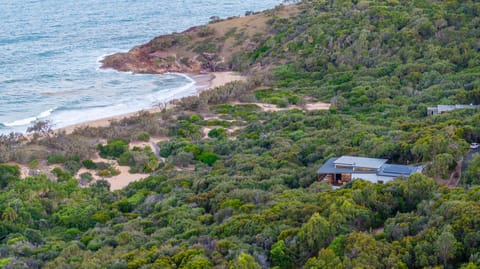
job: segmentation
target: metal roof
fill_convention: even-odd
[[[357,167],[376,169],[378,169],[384,164],[387,162],[387,159],[379,159],[373,158],[359,157],[347,156],[343,156],[334,161],[335,166],[336,165],[343,165]]]
[[[353,173],[353,169],[351,168],[343,168],[339,169],[335,168],[335,164],[333,163],[339,158],[332,158],[325,162],[323,166],[318,169],[317,172],[319,174],[341,173]]]
[[[386,164],[381,167],[381,168],[378,173],[378,175],[383,176],[408,176],[414,173],[422,171],[422,167],[405,165]]]
[[[317,174],[333,174],[352,173],[356,173],[375,174],[375,171],[355,171],[354,172],[353,167],[341,168],[337,168],[335,167],[335,163],[339,158],[332,158],[325,162],[324,165],[317,170]]]
[[[332,158],[325,162],[324,165],[317,170],[317,174],[341,174],[345,173],[350,174],[375,174],[379,176],[383,176],[390,177],[394,178],[404,176],[409,176],[417,172],[422,172],[423,166],[396,165],[398,164],[385,164],[386,159],[380,159],[357,157],[348,156],[344,156],[339,158]],[[371,171],[353,170],[353,164],[355,161],[355,167],[359,167],[376,168],[379,164],[378,171]],[[346,167],[336,168],[335,164],[340,164],[348,166],[352,167]]]

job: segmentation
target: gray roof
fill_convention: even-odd
[[[354,169],[350,168],[343,168],[339,169],[335,168],[335,164],[333,163],[339,158],[331,158],[326,162],[317,170],[317,174],[321,174],[340,173],[352,173]]]
[[[367,158],[363,157],[343,156],[334,161],[335,166],[336,165],[342,165],[358,167],[369,168],[374,169],[378,169],[384,164],[388,161],[386,159]]]
[[[417,172],[421,172],[422,168],[421,166],[398,165],[394,164],[386,164],[381,167],[381,168],[377,174],[380,176],[408,176],[412,174]]]
[[[358,174],[375,174],[379,176],[398,177],[405,176],[409,176],[417,172],[421,172],[423,168],[422,166],[399,165],[395,164],[385,164],[386,159],[377,159],[346,156],[338,158],[332,158],[325,162],[324,165],[317,170],[317,174],[340,174],[345,173],[349,174],[353,173]],[[348,161],[352,161],[356,161],[355,167],[370,167],[381,164],[378,171],[369,171],[353,170],[353,166],[344,168],[336,168],[334,164],[339,164],[352,165],[352,162],[348,163]],[[357,164],[357,162],[363,165],[370,165],[368,166],[361,166]]]
[[[317,170],[317,174],[332,174],[351,173],[365,173],[369,174],[376,173],[373,171],[355,171],[354,172],[353,167],[343,168],[336,168],[335,165],[335,161],[336,161],[341,158],[332,158],[325,162],[324,165]]]

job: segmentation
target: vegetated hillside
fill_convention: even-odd
[[[224,20],[214,17],[210,24],[191,28],[183,32],[160,36],[145,44],[136,47],[125,53],[117,53],[106,57],[102,61],[102,68],[112,68],[122,71],[130,71],[138,73],[155,73],[176,72],[193,73],[217,71],[225,71],[239,68],[237,58],[247,52],[254,53],[261,41],[272,32],[271,18],[286,18],[296,16],[298,7],[294,5],[283,6],[261,13],[253,13],[243,17],[235,17]]]
[[[400,268],[419,268],[439,266],[450,268],[477,268],[480,264],[480,206],[479,201],[480,157],[474,157],[463,176],[459,188],[448,188],[435,183],[449,179],[456,164],[468,151],[468,143],[480,140],[480,109],[466,109],[435,116],[426,116],[426,106],[435,104],[480,103],[479,3],[474,1],[363,1],[303,1],[295,6],[298,15],[286,18],[269,15],[267,33],[258,36],[253,50],[236,54],[230,68],[252,73],[249,81],[233,83],[180,101],[175,109],[156,114],[144,113],[106,128],[85,128],[69,136],[61,134],[24,144],[11,137],[2,137],[0,156],[2,162],[14,161],[36,167],[46,159],[57,166],[52,175],[40,175],[20,180],[18,168],[10,165],[0,165],[0,267],[13,268]],[[315,170],[328,158],[345,154],[387,158],[396,163],[421,163],[427,165],[425,176],[419,174],[383,185],[357,181],[336,191],[316,179]],[[108,182],[101,181],[80,189],[77,178],[88,180],[88,174],[76,175],[82,166],[93,173],[114,173],[109,165],[88,160],[97,151],[101,156],[129,166],[133,172],[153,172],[150,177],[116,192],[108,192]],[[148,136],[165,136],[170,139],[159,143],[161,160],[158,164],[149,148],[127,147],[132,140],[148,140]],[[333,109],[312,111],[305,108],[315,101],[331,101]],[[268,103],[286,110],[276,112],[266,111],[259,105]],[[105,146],[92,146],[99,138],[109,140]]]

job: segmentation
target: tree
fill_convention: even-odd
[[[299,244],[307,246],[306,250],[311,253],[316,253],[322,248],[326,246],[331,239],[334,233],[334,229],[330,223],[324,218],[317,213],[314,213],[307,223],[304,224],[298,234],[299,239],[301,243]]]
[[[36,121],[32,126],[27,128],[27,133],[33,133],[36,138],[39,136],[48,136],[51,132],[52,134],[52,125],[51,121],[47,120],[39,120],[41,121]]]
[[[262,268],[251,255],[242,252],[232,264],[230,267],[230,269],[260,269]]]
[[[455,257],[455,253],[457,248],[457,242],[454,236],[451,231],[451,227],[448,225],[446,225],[441,233],[435,242],[435,248],[439,259],[443,262],[444,266],[444,268],[447,268],[447,264],[448,260],[454,257]]]
[[[406,201],[406,205],[408,210],[414,209],[420,201],[431,198],[433,192],[437,187],[436,183],[432,179],[428,179],[425,175],[419,173],[415,173],[408,178],[406,182],[402,182],[403,192],[403,196]]]
[[[279,241],[273,245],[270,251],[270,258],[273,264],[273,265],[277,266],[282,269],[286,269],[291,268],[292,264],[292,258],[286,253],[286,249],[285,242],[281,240]]]
[[[474,153],[471,160],[467,161],[467,168],[465,172],[464,172],[462,176],[465,181],[465,183],[470,184],[477,184],[480,180],[480,153]]]
[[[197,157],[198,160],[210,166],[212,166],[219,158],[216,154],[209,152],[204,152],[198,156]]]
[[[318,257],[316,257],[310,258],[305,265],[304,268],[309,269],[339,269],[343,268],[342,262],[339,257],[337,257],[333,251],[328,249],[323,249],[319,252]]]
[[[18,216],[16,211],[11,207],[7,207],[4,211],[2,215],[2,219],[5,221],[12,222],[12,223],[16,221]]]
[[[436,155],[431,166],[432,172],[435,177],[440,177],[444,179],[447,177],[447,173],[454,162],[454,158],[451,154],[447,153],[444,153]]]

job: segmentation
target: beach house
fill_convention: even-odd
[[[479,107],[479,106],[471,104],[469,105],[458,104],[456,105],[438,105],[435,107],[428,107],[427,110],[427,115],[430,116],[436,115],[438,114],[442,114],[446,112],[448,112],[459,109],[474,109]]]
[[[340,186],[351,182],[356,179],[361,179],[369,181],[373,183],[385,183],[400,177],[407,177],[414,173],[421,172],[423,168],[422,166],[401,165],[393,164],[387,164],[388,159],[383,159],[349,156],[343,156],[341,157],[331,158],[321,167],[317,171],[318,180],[323,180],[328,182],[335,186]]]

